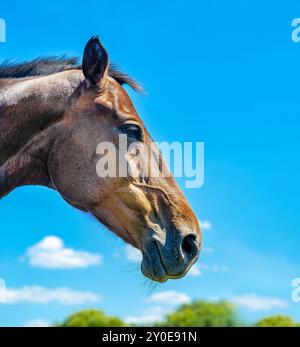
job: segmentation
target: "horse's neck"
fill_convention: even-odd
[[[35,78],[10,81],[5,85],[1,85],[0,94],[0,197],[6,194],[17,186],[24,184],[40,184],[49,185],[44,166],[46,165],[42,161],[46,158],[51,136],[53,133],[52,129],[55,124],[60,118],[69,104],[74,92],[81,82],[83,78],[82,73],[76,70],[58,73],[53,75]]]
[[[71,96],[82,79],[82,75],[80,71],[67,71],[48,76],[41,77],[37,78],[16,80],[12,83],[8,81],[8,87],[2,87],[0,91],[0,166],[8,159],[14,155],[39,133],[46,129],[62,115],[67,106]]]

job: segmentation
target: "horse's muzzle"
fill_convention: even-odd
[[[155,281],[164,282],[170,279],[175,279],[183,277],[197,260],[199,256],[201,247],[201,239],[196,234],[192,233],[182,237],[180,237],[175,241],[170,244],[167,243],[163,244],[160,239],[154,236],[145,248],[146,250],[143,254],[142,271],[145,276]]]

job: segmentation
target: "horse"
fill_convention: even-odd
[[[141,143],[148,148],[153,145],[153,140],[145,127],[124,87],[125,83],[139,92],[141,88],[135,80],[110,64],[108,53],[97,36],[93,36],[86,44],[81,65],[76,58],[59,57],[39,58],[21,63],[5,62],[0,67],[0,200],[16,188],[25,185],[39,185],[56,190],[65,201],[75,208],[91,214],[101,223],[127,243],[140,250],[142,254],[141,269],[142,273],[151,280],[160,282],[183,277],[198,259],[202,243],[202,237],[199,223],[185,197],[172,175],[146,176],[100,177],[95,170],[98,157],[95,151],[98,144],[107,141],[114,144],[118,150],[118,138],[120,134],[128,136],[128,141]],[[162,159],[158,155],[154,160],[158,161]],[[162,161],[161,167],[167,165]]]

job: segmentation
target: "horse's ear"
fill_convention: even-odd
[[[94,85],[100,82],[106,72],[108,68],[109,62],[108,55],[105,49],[100,42],[99,38],[97,36],[93,36],[87,43],[85,47],[84,52],[82,66],[83,73],[86,79],[90,81]]]

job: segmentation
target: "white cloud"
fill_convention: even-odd
[[[235,296],[231,298],[231,301],[237,305],[249,310],[254,311],[266,310],[270,310],[274,308],[284,308],[288,307],[288,303],[285,301],[281,299],[272,297],[266,297],[260,296],[256,294],[250,293],[251,294],[247,294],[239,296]]]
[[[29,260],[29,264],[32,266],[50,269],[60,269],[81,268],[85,268],[91,265],[96,265],[101,263],[102,258],[99,254],[95,254],[84,251],[80,251],[65,247],[62,239],[58,237],[54,236],[45,236],[41,241],[34,245],[29,248],[26,253],[26,256]]]
[[[170,312],[170,310],[166,310],[160,306],[156,306],[149,309],[144,310],[142,315],[140,316],[129,316],[124,318],[125,322],[129,323],[130,324],[137,324],[144,325],[153,323],[159,321],[161,321],[166,314]]]
[[[212,272],[228,272],[229,270],[230,269],[226,266],[222,265],[212,265],[210,268]]]
[[[86,291],[79,291],[73,290],[67,287],[63,287],[55,288],[51,289],[40,286],[25,286],[20,288],[7,288],[0,292],[0,300],[1,304],[13,304],[23,302],[43,304],[54,302],[62,304],[81,304],[87,302],[96,302],[100,301],[101,297],[97,294],[92,292]]]
[[[210,265],[203,263],[199,263],[201,264],[197,264],[197,265],[201,271],[209,271],[211,267]]]
[[[136,263],[140,263],[142,260],[142,255],[140,251],[132,246],[128,244],[125,247],[125,255],[127,259],[131,262]]]
[[[160,316],[150,315],[144,314],[146,315],[138,316],[132,316],[124,317],[124,321],[129,324],[133,324],[142,325],[150,324],[161,320],[161,318]]]
[[[214,248],[210,247],[203,247],[202,249],[202,253],[209,254],[214,253],[215,249],[214,251]]]
[[[128,316],[123,319],[128,323],[144,325],[159,321],[160,321],[178,305],[185,304],[191,302],[191,300],[185,293],[181,293],[176,291],[164,291],[166,292],[161,292],[151,295],[144,301],[148,304],[157,304],[153,306],[143,309],[141,316]]]
[[[149,303],[156,303],[170,305],[178,305],[188,303],[192,300],[184,293],[182,293],[175,291],[164,291],[166,292],[161,292],[151,295],[145,300]]]
[[[198,276],[202,276],[204,272],[211,272],[220,273],[224,273],[229,271],[229,269],[227,266],[221,265],[209,265],[204,263],[200,263],[192,266],[188,273],[191,276],[197,277]]]
[[[39,318],[31,320],[30,320],[25,323],[24,326],[27,327],[49,327],[50,325],[51,324],[47,321],[43,319]]]
[[[201,276],[202,274],[202,272],[200,268],[196,263],[195,265],[193,265],[190,269],[188,273],[188,275],[195,277]]]
[[[201,230],[205,231],[203,230],[210,230],[212,227],[212,223],[210,221],[206,220],[199,220],[200,225],[201,229]]]

